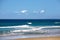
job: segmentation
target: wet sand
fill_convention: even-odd
[[[17,40],[60,40],[60,36],[58,37],[46,37],[34,38],[26,38],[14,39]]]

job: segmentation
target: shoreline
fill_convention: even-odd
[[[53,35],[16,35],[4,36],[1,37],[0,35],[0,39],[2,40],[11,40],[9,39],[14,40],[18,40],[22,39],[23,40],[28,39],[32,39],[30,40],[37,38],[35,39],[46,38],[55,37],[59,37],[60,39],[60,33],[59,35],[57,34]],[[5,39],[3,39],[3,38],[4,38]]]
[[[60,40],[60,36],[56,36],[52,37],[44,37],[32,38],[20,38],[14,40]]]

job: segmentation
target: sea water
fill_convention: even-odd
[[[8,35],[45,35],[43,34],[48,35],[46,34],[51,35],[49,34],[55,35],[53,34],[57,35],[55,34],[60,34],[60,19],[0,19],[0,36],[5,35],[5,36]]]

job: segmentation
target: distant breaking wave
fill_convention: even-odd
[[[19,25],[17,26],[12,26],[0,27],[0,28],[36,28],[40,29],[45,28],[60,28],[60,26],[37,26],[35,27],[35,26],[23,25]]]
[[[13,26],[1,27],[0,28],[33,28],[35,27],[31,27],[28,25],[22,25],[18,26]]]

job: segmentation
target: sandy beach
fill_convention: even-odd
[[[40,38],[25,38],[15,39],[18,40],[60,40],[60,37],[44,37]]]

